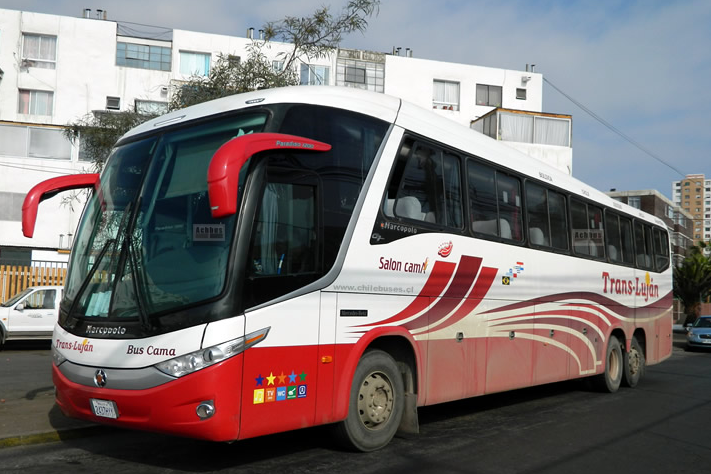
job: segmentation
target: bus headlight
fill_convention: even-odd
[[[52,357],[54,363],[57,367],[67,360],[62,354],[60,354],[53,344],[51,347]]]
[[[266,327],[245,336],[210,347],[198,350],[154,365],[155,368],[168,375],[178,378],[218,363],[237,355],[265,339],[270,327]]]

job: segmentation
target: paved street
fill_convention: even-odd
[[[711,439],[706,426],[711,418],[711,353],[686,353],[681,348],[681,337],[676,335],[673,358],[650,369],[637,389],[623,389],[613,395],[590,392],[581,382],[568,382],[445,404],[420,410],[421,435],[408,439],[396,438],[385,450],[368,454],[345,453],[332,446],[326,429],[318,428],[248,440],[229,445],[208,443],[160,435],[101,428],[93,436],[32,445],[0,448],[0,463],[3,473],[46,473],[65,468],[74,472],[300,472],[349,472],[556,473],[597,473],[601,471],[639,473],[699,472],[699,466],[711,459]],[[44,349],[6,349],[0,355],[3,361],[9,357],[17,360],[39,358]],[[2,369],[3,387],[7,372]]]

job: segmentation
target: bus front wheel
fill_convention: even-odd
[[[619,340],[614,336],[610,336],[605,355],[605,368],[604,372],[598,375],[594,376],[593,381],[595,387],[598,391],[613,393],[617,391],[621,383],[624,371],[623,352]]]
[[[381,449],[389,443],[397,430],[403,415],[404,401],[404,384],[396,363],[390,355],[380,350],[370,350],[365,353],[359,362],[354,375],[349,401],[349,409],[347,418],[336,426],[336,431],[343,445],[350,449],[365,452]]]

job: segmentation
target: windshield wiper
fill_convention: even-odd
[[[149,330],[151,327],[150,319],[144,306],[144,302],[141,290],[146,288],[143,280],[143,276],[139,270],[137,260],[133,246],[133,242],[130,236],[126,236],[125,244],[127,247],[127,252],[131,268],[132,268],[132,283],[136,299],[138,316],[141,327],[145,330]]]

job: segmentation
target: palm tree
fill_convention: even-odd
[[[686,317],[685,324],[692,324],[700,314],[701,304],[711,293],[711,260],[704,255],[704,250],[708,245],[700,241],[699,246],[694,246],[690,249],[690,253],[679,266],[673,269],[673,295],[683,303]]]

